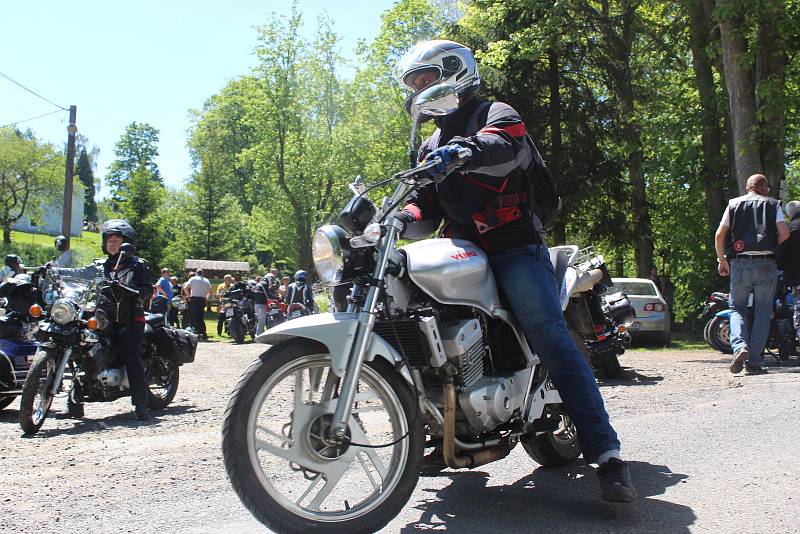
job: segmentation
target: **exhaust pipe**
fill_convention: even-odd
[[[455,469],[472,468],[493,462],[507,456],[516,444],[503,444],[474,451],[469,451],[462,455],[456,453],[455,446],[455,405],[456,399],[454,383],[450,380],[444,383],[443,430],[443,456],[448,467]]]

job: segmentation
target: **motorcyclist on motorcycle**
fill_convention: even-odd
[[[309,313],[315,313],[315,304],[312,289],[306,284],[307,278],[307,273],[303,270],[298,270],[294,275],[294,282],[289,285],[285,299],[286,306],[288,306],[294,303],[300,303],[304,305]]]
[[[137,295],[126,291],[120,293],[121,297],[118,314],[112,316],[119,320],[112,320],[112,341],[115,348],[122,357],[125,366],[132,395],[131,400],[134,407],[136,420],[144,421],[149,420],[147,393],[147,384],[143,365],[140,358],[143,334],[145,328],[144,301],[151,296],[152,288],[147,262],[133,254],[136,237],[135,229],[125,220],[113,219],[105,222],[101,227],[102,251],[108,255],[102,266],[104,278],[139,291]],[[80,269],[56,269],[59,274],[95,269],[94,265]],[[75,400],[75,396],[70,392],[70,398]]]
[[[0,283],[12,277],[17,274],[25,273],[26,271],[22,264],[21,258],[15,254],[7,254],[4,259],[4,266],[2,270],[0,270]]]
[[[626,464],[620,457],[620,443],[611,425],[591,369],[571,338],[562,313],[553,267],[537,218],[527,209],[527,178],[523,172],[533,156],[526,139],[525,125],[512,107],[500,102],[484,105],[474,96],[481,84],[472,50],[452,41],[436,40],[418,43],[403,58],[398,66],[398,80],[412,91],[409,105],[420,91],[435,83],[448,83],[454,87],[459,96],[459,108],[454,112],[436,120],[437,131],[422,143],[418,159],[442,158],[439,173],[455,158],[462,147],[472,150],[471,160],[458,172],[454,172],[442,181],[425,186],[414,195],[399,216],[406,223],[445,220],[441,236],[473,241],[487,252],[494,275],[529,343],[549,372],[576,427],[585,461],[598,464],[602,500],[631,503],[637,496]],[[471,123],[477,130],[468,132]]]

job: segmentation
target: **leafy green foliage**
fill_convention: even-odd
[[[115,146],[115,160],[111,165],[105,179],[111,191],[112,199],[116,204],[125,200],[123,191],[127,182],[135,172],[142,168],[146,169],[152,179],[158,184],[163,186],[163,180],[155,160],[158,155],[158,130],[146,123],[131,122]]]

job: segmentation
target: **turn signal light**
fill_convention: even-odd
[[[625,325],[618,325],[617,328],[617,332],[620,333],[624,333],[627,329]]]
[[[94,330],[98,329],[99,324],[96,318],[91,318],[87,320],[86,325],[89,330]]]
[[[41,317],[43,312],[42,307],[37,304],[33,304],[35,305],[30,306],[29,311],[30,316],[37,318]]]

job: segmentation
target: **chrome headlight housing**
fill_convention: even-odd
[[[343,281],[345,258],[345,251],[349,249],[349,245],[346,234],[341,227],[334,225],[325,225],[315,231],[312,242],[312,257],[317,274],[322,282],[329,285],[337,285]]]
[[[65,325],[77,319],[77,311],[74,305],[70,300],[64,299],[59,299],[51,306],[50,315],[54,322],[61,325]]]
[[[96,309],[94,316],[98,323],[98,329],[103,330],[107,329],[110,325],[110,320],[108,316],[104,310],[100,309]]]

